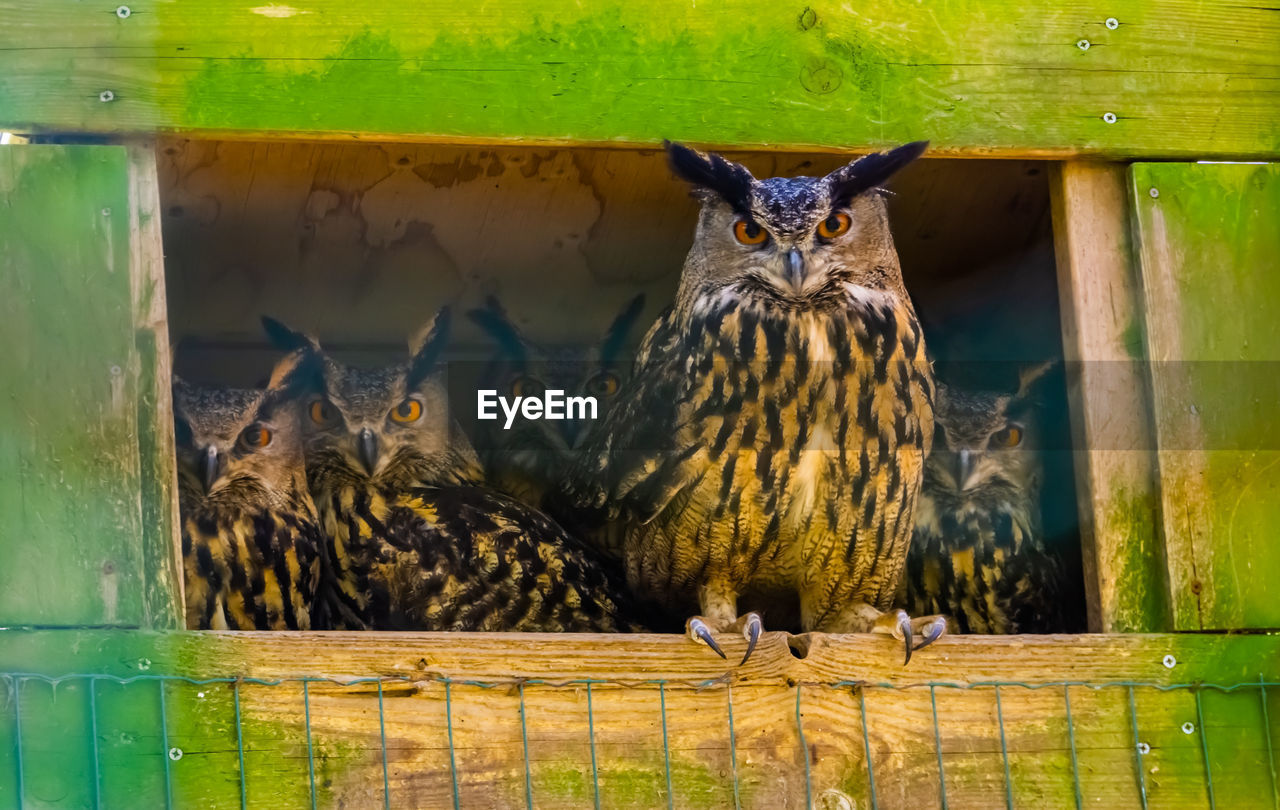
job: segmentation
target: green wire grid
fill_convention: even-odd
[[[92,673],[76,673],[57,676],[23,672],[0,672],[0,678],[13,704],[15,783],[18,808],[24,807],[26,785],[23,734],[22,688],[26,682],[39,682],[54,686],[71,681],[87,681],[90,722],[91,800],[95,808],[102,805],[102,767],[98,718],[98,683],[107,682],[122,686],[146,682],[157,683],[166,808],[174,807],[172,761],[180,758],[170,746],[167,687],[173,683],[193,686],[230,685],[233,699],[237,752],[240,807],[249,807],[246,781],[245,752],[240,687],[300,684],[303,692],[311,808],[318,806],[314,743],[312,739],[310,685],[320,683],[345,687],[373,683],[377,688],[384,809],[392,807],[387,748],[384,683],[438,683],[444,686],[447,742],[449,750],[453,806],[461,808],[460,776],[453,736],[453,693],[455,685],[483,689],[513,688],[518,694],[524,765],[524,795],[527,808],[535,807],[525,697],[525,686],[556,688],[586,687],[593,805],[601,807],[600,769],[597,758],[593,696],[593,687],[654,688],[657,692],[662,731],[667,807],[675,807],[666,701],[667,687],[676,686],[700,690],[724,686],[734,807],[742,808],[733,713],[733,690],[729,676],[703,680],[617,680],[586,678],[556,680],[539,678],[499,680],[458,679],[444,676],[335,678],[303,677],[279,678],[229,677],[196,678],[184,676],[143,674],[124,677]],[[1005,807],[1012,810],[1015,804],[1001,689],[1062,689],[1067,724],[1075,804],[1084,806],[1070,694],[1072,687],[1094,690],[1125,689],[1134,753],[1135,784],[1144,810],[1149,800],[1134,690],[1149,689],[1165,692],[1188,691],[1194,696],[1198,733],[1205,775],[1206,799],[1211,810],[1216,810],[1216,795],[1202,697],[1208,691],[1227,694],[1256,688],[1264,725],[1273,807],[1280,808],[1280,782],[1277,778],[1266,690],[1280,685],[1261,676],[1255,681],[1227,684],[1201,683],[1164,684],[1139,681],[1090,682],[1066,680],[1035,683],[993,680],[964,683],[935,681],[903,684],[850,680],[794,683],[796,732],[804,770],[806,806],[813,806],[812,772],[803,723],[803,692],[804,688],[853,689],[858,696],[868,786],[862,807],[879,808],[866,693],[874,690],[901,691],[927,689],[929,693],[942,810],[949,808],[938,712],[938,690],[993,690],[1003,766]]]

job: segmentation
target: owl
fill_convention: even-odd
[[[910,539],[914,509],[933,432],[933,382],[920,326],[905,288],[879,184],[921,154],[927,144],[915,143],[855,161],[824,177],[755,179],[742,165],[672,143],[666,146],[674,173],[691,183],[702,204],[693,246],[685,262],[675,300],[642,341],[632,378],[585,441],[571,492],[584,509],[601,509],[625,526],[624,555],[628,582],[636,591],[692,618],[685,623],[688,635],[724,656],[714,634],[739,631],[750,654],[762,629],[762,616],[739,608],[796,602],[804,631],[889,633],[904,644],[909,661],[915,636],[928,645],[946,629],[942,617],[911,618],[893,606]]]
[[[547,346],[528,340],[508,317],[497,298],[489,297],[484,307],[470,311],[467,316],[492,336],[498,349],[484,376],[483,387],[494,389],[504,396],[539,396],[548,389],[561,390],[568,396],[595,397],[599,414],[607,410],[629,368],[622,355],[629,335],[644,306],[643,294],[631,299],[613,320],[598,343],[593,347]],[[517,420],[508,430],[498,421],[478,422],[477,441],[484,463],[488,482],[496,488],[534,507],[545,508],[544,497],[566,477],[589,422],[582,420]]]
[[[316,512],[304,474],[302,438],[285,382],[292,362],[279,364],[266,391],[196,387],[175,379],[174,408],[187,626],[193,629],[323,629],[328,622],[322,591],[321,539]]]
[[[364,369],[347,366],[327,355],[314,340],[268,319],[266,328],[278,345],[291,350],[306,382],[295,402],[302,425],[308,483],[318,509],[336,588],[335,614],[340,625],[347,628],[438,630],[610,631],[636,628],[625,590],[589,552],[541,512],[481,485],[481,466],[463,433],[448,416],[446,393],[436,373],[447,330],[448,312],[443,310],[429,329],[411,343],[406,363],[385,368]]]
[[[1032,386],[1053,364],[1047,363],[1022,370],[1017,391],[999,393],[965,390],[939,383],[937,393],[935,446],[926,464],[904,584],[908,611],[947,613],[961,632],[996,634],[1065,632],[1069,609],[1061,603],[1066,594],[1064,564],[1047,545],[1042,527],[1040,499],[1044,470],[1041,430]]]

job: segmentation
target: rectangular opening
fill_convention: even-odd
[[[262,383],[279,354],[264,337],[258,318],[266,313],[322,338],[327,348],[351,362],[381,363],[404,358],[405,339],[447,303],[460,315],[495,295],[525,336],[544,346],[593,346],[628,302],[643,293],[646,304],[630,337],[633,345],[672,298],[694,231],[697,206],[682,182],[672,177],[661,150],[170,140],[157,146],[171,335],[177,347],[174,367],[186,380],[248,387]],[[904,272],[941,379],[963,387],[1014,391],[1021,369],[1063,355],[1046,161],[924,159],[891,180],[890,221]],[[1046,457],[1041,504],[1046,539],[1062,550],[1074,591],[1063,602],[1080,606],[1069,626],[1083,631],[1084,603],[1065,389],[1060,365],[1037,392]],[[731,152],[758,176],[825,174],[849,159],[833,154]],[[493,353],[493,339],[464,316],[454,318],[453,358],[482,359]],[[475,428],[473,395],[455,398],[455,414]]]

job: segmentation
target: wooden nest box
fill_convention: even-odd
[[[0,0],[0,234],[0,807],[734,807],[749,808],[1280,807],[1280,640],[1267,632],[1280,627],[1280,440],[1280,167],[1280,14],[1218,0],[1051,7],[1014,3],[822,5],[674,0],[622,5],[303,0],[293,3]],[[305,324],[353,357],[380,358],[445,302],[473,305],[495,290],[529,331],[561,343],[591,339],[629,297],[644,291],[651,316],[669,301],[693,230],[695,205],[668,175],[658,145],[664,137],[728,151],[762,174],[818,174],[869,150],[929,138],[932,150],[896,182],[890,215],[913,298],[955,354],[1006,362],[1059,353],[1065,361],[1062,420],[1070,472],[1056,492],[1077,519],[1085,635],[945,638],[903,668],[898,647],[883,637],[767,634],[751,662],[735,668],[676,636],[199,633],[182,630],[170,383],[172,372],[242,385],[259,381],[274,356],[256,326],[263,312]],[[483,335],[462,330],[459,350],[479,352]],[[965,342],[977,321],[1006,330]]]

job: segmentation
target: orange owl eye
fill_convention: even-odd
[[[993,434],[989,442],[991,446],[996,447],[1010,448],[1018,446],[1021,442],[1023,438],[1023,430],[1018,426],[1014,425],[1010,425],[1005,428]]]
[[[321,399],[311,403],[308,410],[309,415],[313,422],[321,425],[330,423],[334,420],[336,415],[333,406],[326,401]]]
[[[616,375],[609,372],[602,372],[589,380],[586,386],[589,393],[596,394],[602,396],[611,396],[615,394],[619,387],[619,381]]]
[[[514,380],[511,385],[511,394],[516,397],[541,397],[545,389],[543,383],[535,378],[528,376],[521,376]]]
[[[248,449],[260,449],[269,445],[273,436],[270,431],[260,425],[255,424],[248,427],[240,434],[240,442],[242,446]]]
[[[742,245],[757,246],[765,244],[769,237],[767,232],[751,219],[745,218],[736,221],[733,227],[734,236]]]
[[[833,239],[842,235],[848,231],[851,225],[851,218],[846,214],[841,212],[837,212],[832,214],[819,224],[817,230],[818,235],[824,239]]]
[[[390,416],[393,421],[403,424],[415,422],[421,417],[423,410],[421,402],[414,399],[406,399],[390,412]]]

